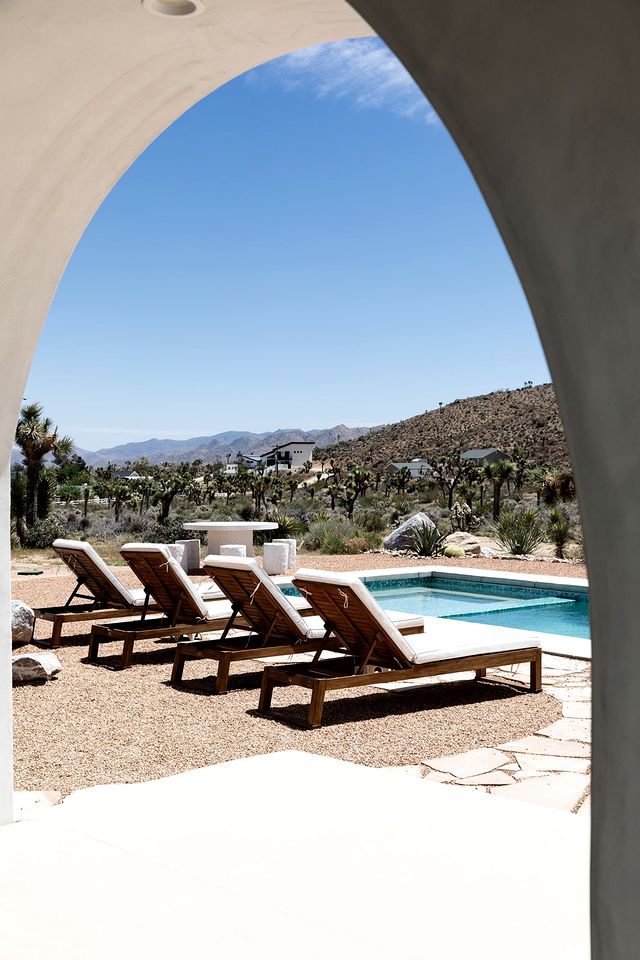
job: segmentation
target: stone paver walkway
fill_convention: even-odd
[[[423,779],[486,792],[493,795],[531,802],[583,815],[590,815],[591,687],[589,680],[590,664],[578,660],[543,654],[543,690],[563,703],[563,718],[522,739],[449,756],[425,758],[422,764],[397,769]],[[529,682],[529,669],[527,665],[488,670],[486,675]],[[390,774],[394,768],[386,768]]]

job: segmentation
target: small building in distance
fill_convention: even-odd
[[[406,468],[410,471],[412,479],[431,476],[432,469],[428,460],[420,458],[414,458],[413,460],[401,462],[390,462],[387,467],[387,474],[390,476],[400,471],[401,469]]]
[[[127,469],[119,469],[114,472],[114,478],[117,479],[132,480],[143,479],[145,478],[135,470]]]
[[[495,464],[501,461],[510,459],[510,456],[499,448],[485,448],[481,449],[473,449],[463,452],[460,458],[464,461],[468,461],[477,466],[483,466],[489,463]]]
[[[258,466],[264,468],[264,473],[301,469],[306,462],[311,460],[315,442],[311,441],[292,441],[280,445],[265,453],[260,455]]]

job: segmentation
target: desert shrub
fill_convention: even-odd
[[[366,539],[362,536],[354,536],[344,541],[344,553],[351,554],[357,554],[365,552],[367,548],[367,544]]]
[[[424,522],[410,531],[411,548],[412,552],[418,556],[426,556],[430,557],[439,555],[443,549],[443,544],[448,532],[441,532],[437,526],[432,526]]]
[[[245,521],[249,521],[256,520],[258,516],[254,506],[252,503],[246,503],[241,506],[238,511],[238,514],[241,520]]]
[[[38,520],[30,527],[25,528],[23,536],[23,546],[29,548],[36,548],[40,549],[49,548],[56,539],[65,535],[66,531],[63,523],[56,516],[51,516],[41,520]]]
[[[556,557],[563,560],[565,555],[564,551],[571,537],[572,531],[572,524],[570,519],[566,510],[555,506],[549,513],[547,521],[547,535],[549,539],[556,547]]]
[[[276,538],[291,538],[299,536],[302,531],[302,525],[299,519],[286,513],[277,512],[268,518],[273,522],[278,523],[278,529],[274,531],[270,532],[271,539]]]
[[[523,555],[530,554],[544,539],[544,527],[538,510],[532,507],[503,510],[500,518],[491,528],[492,534],[499,543],[513,555]]]
[[[344,537],[338,533],[334,532],[329,532],[322,542],[321,547],[322,552],[326,554],[344,554],[348,552],[346,545],[347,541],[345,541]]]
[[[387,525],[384,515],[376,510],[362,510],[357,513],[356,518],[358,526],[364,531],[373,532],[381,532],[385,530]]]
[[[311,523],[304,541],[306,548],[310,550],[322,550],[322,552],[329,552],[326,547],[326,541],[334,542],[338,538],[343,541],[357,535],[357,528],[345,518],[337,516],[324,521]],[[335,550],[331,552],[345,552]]]
[[[445,547],[443,552],[443,556],[449,558],[459,558],[465,556],[465,552],[463,548],[457,545],[453,545],[453,544]]]

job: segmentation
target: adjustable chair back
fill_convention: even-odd
[[[301,568],[296,573],[293,583],[308,601],[314,611],[322,617],[328,629],[336,634],[363,669],[368,663],[393,668],[411,666],[414,650],[375,600],[359,578],[355,576]]]
[[[312,633],[302,617],[256,561],[252,558],[224,557],[211,555],[204,558],[204,567],[238,612],[257,634],[263,636],[263,645],[273,645],[278,642],[293,643],[305,641],[311,637]]]
[[[171,623],[195,623],[207,620],[208,616],[207,607],[183,569],[164,544],[128,543],[121,548],[121,554],[143,585],[144,589],[156,602]]]
[[[56,539],[52,547],[77,578],[78,583],[67,603],[75,597],[84,597],[79,591],[85,588],[91,596],[84,595],[85,599],[95,599],[97,606],[107,608],[127,608],[135,606],[135,600],[130,592],[112,572],[104,561],[89,543],[74,540]]]

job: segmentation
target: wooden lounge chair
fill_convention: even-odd
[[[132,615],[141,610],[147,599],[149,613],[155,606],[155,602],[147,598],[144,589],[129,589],[123,584],[89,543],[75,540],[57,539],[53,544],[53,549],[78,579],[65,605],[36,608],[34,612],[36,619],[53,622],[52,635],[49,641],[39,640],[33,642],[42,645],[46,644],[56,648],[60,645],[63,626],[68,623],[109,619]],[[211,583],[202,597],[206,600],[220,599],[224,595]]]
[[[97,662],[100,644],[106,641],[121,641],[123,645],[121,660],[122,669],[130,666],[135,642],[140,640],[179,637],[223,629],[234,612],[226,598],[206,601],[164,544],[132,543],[123,546],[120,552],[143,585],[146,599],[136,619],[114,623],[94,625],[91,631],[88,659]],[[215,596],[224,597],[218,589]],[[151,600],[155,601],[153,608],[149,606]],[[148,618],[149,612],[157,615]]]
[[[229,599],[233,609],[233,615],[220,639],[181,642],[177,645],[171,683],[180,683],[185,661],[191,659],[212,659],[218,662],[215,693],[226,693],[229,669],[232,662],[298,653],[340,649],[340,645],[318,615],[309,617],[302,615],[313,611],[304,597],[286,597],[253,558],[209,556],[204,560],[204,567]],[[229,634],[236,617],[241,617],[251,630],[248,635],[232,637]],[[399,625],[405,630],[421,630],[423,622],[421,618],[408,618],[404,614]]]
[[[487,667],[530,662],[530,691],[541,691],[541,650],[539,645],[533,645],[528,635],[521,642],[510,634],[505,638],[487,642],[473,640],[466,623],[452,642],[452,624],[446,620],[439,636],[435,624],[427,631],[408,637],[403,637],[358,577],[301,568],[293,581],[325,623],[327,631],[335,632],[348,652],[345,656],[324,661],[315,660],[309,665],[267,666],[264,671],[259,704],[260,713],[270,712],[274,685],[299,685],[313,691],[305,727],[317,729],[321,724],[326,691],[474,670],[478,679],[485,678]]]

